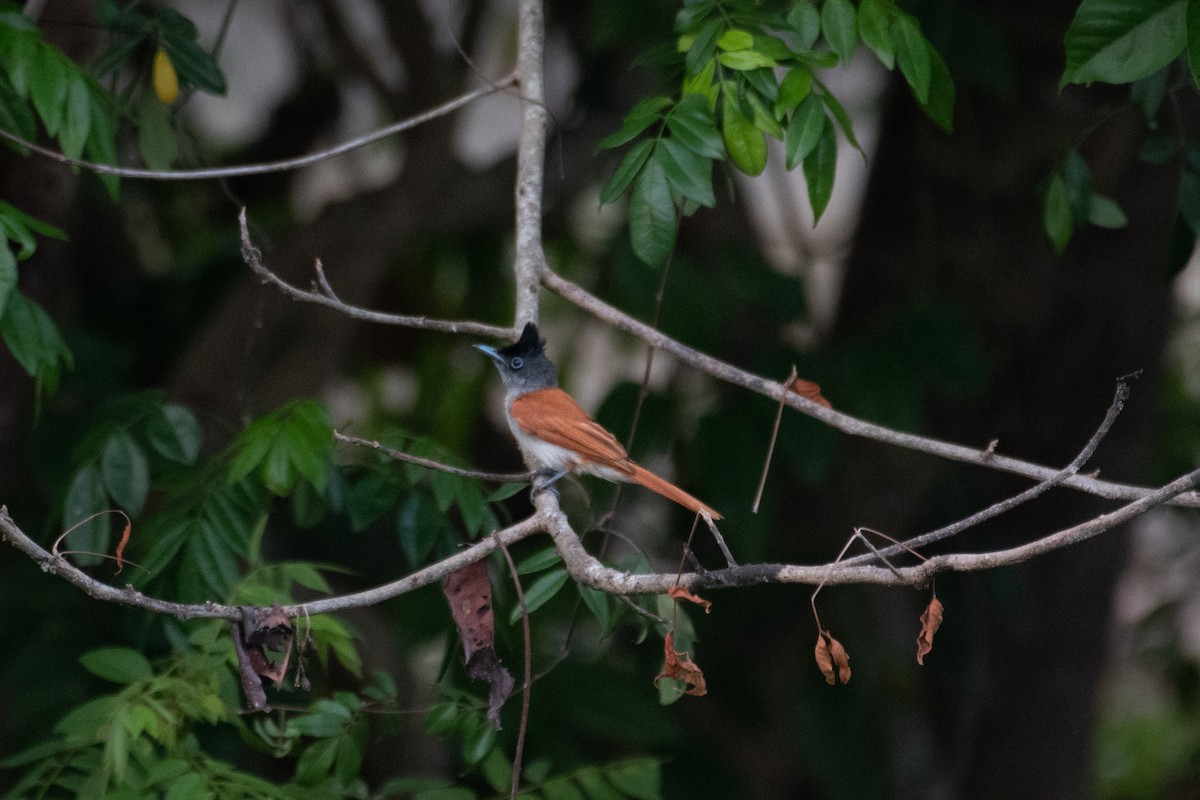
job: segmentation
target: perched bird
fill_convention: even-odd
[[[529,468],[549,476],[542,488],[548,487],[569,472],[590,474],[609,481],[637,483],[691,510],[718,520],[721,515],[693,496],[635,463],[615,437],[587,414],[572,397],[558,386],[556,369],[546,355],[536,325],[527,323],[518,342],[500,349],[481,344],[473,345],[494,361],[506,387],[505,406],[507,420]]]

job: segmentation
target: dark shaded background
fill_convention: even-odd
[[[841,409],[877,422],[981,447],[998,437],[1003,452],[1053,466],[1069,462],[1101,420],[1117,376],[1144,369],[1128,408],[1093,463],[1111,480],[1147,482],[1180,465],[1157,459],[1167,329],[1177,168],[1137,160],[1147,124],[1116,89],[1056,89],[1072,2],[930,3],[912,7],[953,70],[959,90],[955,135],[939,132],[898,85],[886,91],[882,131],[834,325],[811,350],[797,352],[784,332],[806,314],[802,285],[767,266],[736,196],[685,221],[665,291],[663,329],[685,342],[759,373],[782,376],[793,362]],[[236,253],[236,209],[245,202],[272,267],[301,285],[320,256],[343,300],[373,308],[506,323],[511,317],[512,158],[480,171],[462,165],[449,147],[454,117],[423,126],[403,139],[405,168],[396,181],[332,204],[311,221],[296,221],[288,205],[294,175],[213,184],[124,184],[124,202],[114,207],[91,177],[5,153],[0,196],[70,232],[71,244],[47,242],[21,271],[21,287],[50,310],[67,332],[77,365],[34,424],[31,383],[6,353],[0,358],[0,499],[27,530],[49,536],[79,433],[119,394],[154,386],[198,411],[213,453],[253,414],[352,380],[369,387],[383,368],[401,367],[416,383],[415,403],[399,413],[368,403],[369,415],[432,436],[483,467],[515,467],[515,448],[485,415],[493,376],[452,337],[371,326],[285,299],[251,279]],[[668,796],[781,798],[964,797],[1072,798],[1094,796],[1091,759],[1114,581],[1121,568],[1127,534],[1120,531],[1024,566],[938,581],[947,619],[925,668],[915,666],[911,647],[924,594],[853,586],[825,592],[823,618],[850,650],[855,671],[849,687],[828,688],[812,664],[806,589],[769,586],[719,594],[715,613],[696,622],[711,695],[659,710],[650,684],[660,653],[618,631],[599,655],[582,645],[536,685],[528,752],[570,762],[644,751],[667,758]],[[1022,481],[834,435],[808,420],[788,416],[762,513],[747,513],[774,410],[764,399],[706,383],[696,413],[694,377],[676,370],[648,402],[635,454],[671,451],[679,480],[729,516],[726,532],[742,560],[827,561],[857,524],[905,535],[937,527],[1025,487]],[[549,28],[578,58],[579,86],[554,121],[547,166],[546,229],[550,264],[636,316],[650,319],[659,276],[636,262],[619,230],[598,251],[579,242],[572,216],[616,162],[594,147],[659,79],[653,68],[627,69],[634,56],[668,36],[673,5],[549,2]],[[0,553],[0,754],[44,736],[55,718],[96,690],[74,660],[89,647],[139,639],[144,619],[93,603],[6,550]],[[331,2],[303,2],[287,13],[326,25],[319,54],[294,30],[305,79],[271,111],[271,125],[241,152],[212,154],[225,163],[283,158],[320,147],[336,123],[340,82],[364,81],[390,116],[411,115],[456,93],[472,73],[456,52],[437,49],[431,23],[408,4],[383,3],[387,31],[409,77],[402,93],[383,91]],[[1060,259],[1042,233],[1039,189],[1070,146],[1081,146],[1099,191],[1115,197],[1131,220],[1122,231],[1082,228]],[[411,680],[414,652],[444,629],[436,595],[421,594],[355,616],[367,662]],[[1108,506],[1063,491],[960,538],[956,549],[1007,547],[1087,518]],[[296,535],[289,549],[350,564],[365,583],[397,576],[404,568],[378,555],[394,545],[382,534],[352,538],[332,525]],[[98,47],[86,24],[89,3],[53,2],[44,16],[49,35],[81,59]],[[368,776],[446,759],[417,729],[367,763]],[[166,240],[170,268],[154,275],[139,260],[136,229],[147,224]],[[627,431],[636,391],[619,383],[598,412],[615,431]],[[578,342],[550,341],[568,381],[587,381]],[[484,3],[463,1],[466,52],[488,31]],[[564,332],[586,322],[578,312],[548,297],[544,313]],[[607,488],[586,484],[601,509]],[[633,342],[619,341],[620,352],[638,358]],[[674,511],[667,531],[687,530]]]

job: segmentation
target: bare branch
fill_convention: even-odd
[[[421,113],[326,149],[300,157],[269,162],[225,167],[182,170],[157,170],[122,167],[69,157],[57,151],[39,145],[0,128],[0,137],[52,160],[96,173],[126,178],[171,181],[204,180],[266,174],[294,170],[339,156],[449,114],[474,101],[512,86],[515,82],[515,75],[509,75],[494,83],[479,87]]]
[[[532,472],[512,473],[494,473],[461,468],[406,453],[386,446],[377,441],[364,439],[334,431],[334,436],[336,440],[346,443],[374,449],[396,460],[414,464],[465,478],[496,483],[507,483],[528,482],[533,476]]]
[[[239,213],[242,255],[245,262],[263,282],[273,284],[286,295],[294,299],[327,307],[353,318],[371,322],[452,333],[463,333],[501,338],[511,336],[511,329],[472,321],[431,319],[423,316],[403,315],[380,312],[349,305],[338,299],[323,276],[323,269],[317,270],[319,291],[303,290],[289,284],[264,265],[261,253],[250,238],[245,207]]]
[[[201,618],[219,618],[240,621],[243,616],[241,607],[209,602],[198,604],[183,604],[146,596],[129,585],[122,588],[110,586],[89,576],[61,557],[56,557],[37,544],[16,525],[5,506],[0,506],[0,540],[7,540],[17,549],[30,557],[45,572],[60,576],[93,598],[174,616],[182,620]],[[282,607],[286,616],[310,615],[371,606],[436,582],[455,570],[489,556],[500,544],[509,545],[543,531],[546,525],[539,516],[534,516],[500,531],[442,560],[395,581],[356,593],[342,595]]]
[[[978,449],[890,429],[823,406],[787,389],[778,382],[746,371],[682,344],[599,299],[580,286],[547,269],[542,275],[542,285],[601,320],[646,342],[685,363],[718,379],[781,402],[842,432],[955,461],[987,467],[1041,481],[1053,479],[1060,471],[1022,460],[996,454],[994,448]],[[1148,496],[1155,491],[1149,488],[1111,482],[1073,474],[1061,482],[1063,486],[1108,499],[1129,501]],[[1200,508],[1200,496],[1194,490],[1171,496],[1170,506]]]
[[[545,146],[548,121],[544,87],[544,50],[545,30],[544,11],[541,0],[518,0],[518,52],[516,73],[522,101],[522,120],[517,153],[517,177],[515,191],[515,217],[516,249],[514,265],[516,284],[516,316],[514,329],[520,331],[528,321],[537,322],[540,291],[540,278],[548,269],[542,244],[542,212]]]

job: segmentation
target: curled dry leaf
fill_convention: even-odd
[[[670,598],[677,600],[685,600],[695,604],[701,606],[706,614],[711,612],[712,602],[705,599],[691,592],[686,588],[679,585],[675,585],[670,588],[667,593]]]
[[[257,674],[272,680],[279,686],[287,672],[294,639],[294,627],[277,602],[270,608],[243,608],[242,634],[251,665]]]
[[[449,604],[463,648],[466,671],[469,677],[487,681],[491,687],[488,710],[488,719],[496,729],[500,728],[500,709],[512,691],[515,682],[510,673],[503,667],[494,650],[494,617],[490,584],[486,562],[480,561],[468,565],[449,574],[444,581],[443,590]]]
[[[127,520],[115,552],[115,556],[117,564],[117,573],[119,574],[123,569],[124,564],[123,555],[125,549],[131,537],[131,523]]]
[[[815,649],[815,656],[817,664],[828,684],[834,685],[838,683],[847,684],[851,675],[848,653],[839,641],[832,637],[828,630],[821,630],[818,639]]]
[[[803,397],[827,408],[832,408],[831,404],[821,393],[821,387],[817,383],[796,377],[792,379],[788,385],[788,388]]]
[[[707,692],[705,679],[702,672],[687,652],[677,652],[674,648],[673,631],[668,631],[664,638],[664,667],[662,672],[654,678],[655,687],[662,678],[670,678],[683,681],[689,688],[683,693],[694,696],[704,696]]]
[[[917,639],[917,658],[918,664],[923,665],[923,658],[931,651],[934,636],[943,621],[943,604],[934,596],[920,617],[921,629]]]

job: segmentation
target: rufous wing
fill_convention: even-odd
[[[578,454],[581,459],[610,468],[626,476],[627,480],[637,483],[697,513],[703,512],[718,521],[723,516],[683,490],[632,461],[623,447],[613,435],[596,422],[563,389],[547,388],[526,393],[513,400],[509,409],[513,419],[522,430],[529,435]]]
[[[547,388],[526,393],[514,399],[509,408],[515,422],[525,433],[552,444],[579,454],[581,458],[626,473],[630,472],[628,454],[613,435],[587,415],[569,394],[559,388]]]

